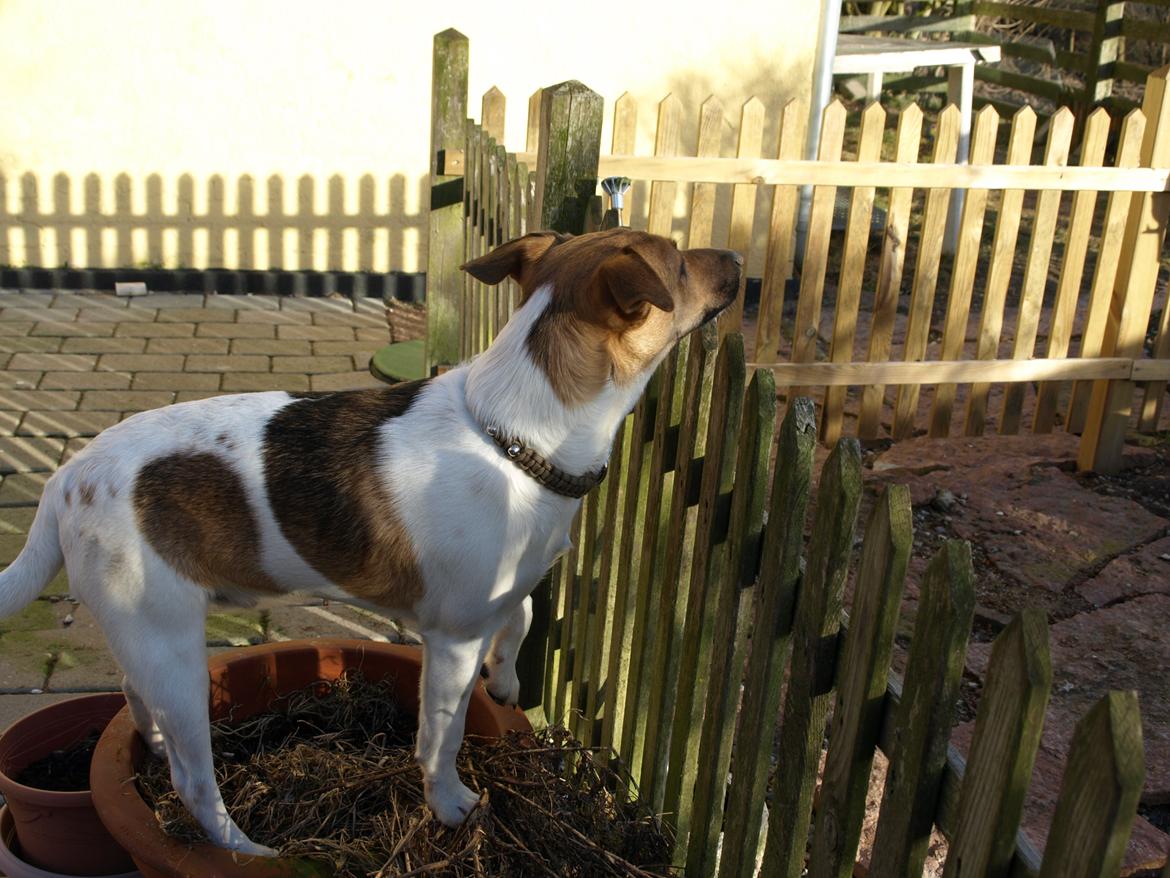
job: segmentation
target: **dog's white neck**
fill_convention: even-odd
[[[529,353],[527,341],[533,324],[550,302],[549,288],[541,287],[511,318],[488,350],[470,362],[465,387],[466,404],[473,417],[483,426],[498,426],[508,434],[519,438],[545,458],[566,472],[577,475],[595,470],[607,461],[614,438],[623,419],[636,402],[653,371],[649,369],[634,381],[619,387],[610,378],[596,397],[578,406],[566,407],[557,396],[543,370],[538,367]]]

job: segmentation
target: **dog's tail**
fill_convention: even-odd
[[[19,555],[7,568],[0,572],[0,618],[13,614],[31,603],[60,570],[64,562],[59,540],[59,528],[57,512],[53,494],[47,486],[36,514],[26,543]]]

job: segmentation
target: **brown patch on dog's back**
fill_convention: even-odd
[[[378,429],[386,420],[404,414],[427,382],[419,380],[383,389],[331,393],[320,397],[299,399],[278,411],[266,425],[263,444],[264,474],[270,504],[282,532],[302,558],[322,575],[355,596],[393,608],[410,608],[423,594],[423,583],[413,546],[389,495],[383,490],[377,466]]]
[[[95,496],[95,490],[92,484],[86,483],[82,483],[79,489],[79,496],[81,504],[87,506],[93,503]]]
[[[155,551],[182,575],[194,582],[213,591],[232,590],[279,592],[280,588],[261,567],[259,530],[241,479],[223,458],[213,453],[202,452],[169,455],[147,463],[139,473],[134,485],[133,500],[140,530]]]

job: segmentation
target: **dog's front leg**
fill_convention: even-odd
[[[460,782],[455,763],[462,740],[468,702],[489,646],[488,637],[458,638],[439,632],[423,632],[424,649],[423,674],[416,757],[422,771],[426,801],[437,818],[448,826],[459,825],[476,805],[479,796]]]
[[[488,673],[486,688],[495,699],[509,705],[514,705],[519,701],[520,685],[516,665],[519,650],[532,621],[532,602],[530,596],[526,596],[495,635],[485,663]]]

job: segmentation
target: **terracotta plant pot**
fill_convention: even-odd
[[[242,858],[208,843],[191,845],[166,836],[138,791],[134,779],[147,751],[125,709],[111,721],[97,747],[90,772],[95,804],[102,820],[148,878],[209,878],[329,875],[332,871],[323,864],[299,858]],[[277,698],[323,680],[337,679],[345,669],[359,668],[368,680],[392,680],[398,706],[417,714],[422,653],[419,648],[361,640],[307,640],[263,645],[220,653],[209,661],[211,719],[216,720],[230,716],[241,721],[267,710]],[[479,683],[473,693],[467,715],[466,731],[472,735],[499,736],[510,730],[530,730],[531,726],[520,710],[499,706]]]
[[[90,876],[122,873],[132,869],[132,861],[104,827],[96,813],[90,790],[63,792],[32,788],[19,783],[14,778],[30,763],[84,740],[92,731],[104,729],[112,717],[125,707],[122,693],[99,693],[61,701],[37,710],[14,723],[0,737],[0,791],[7,801],[24,859],[31,865],[53,872]]]
[[[14,818],[8,808],[5,806],[0,809],[0,873],[8,878],[75,878],[67,873],[47,871],[28,864],[23,858],[16,835]],[[105,876],[105,878],[141,878],[138,870]]]

